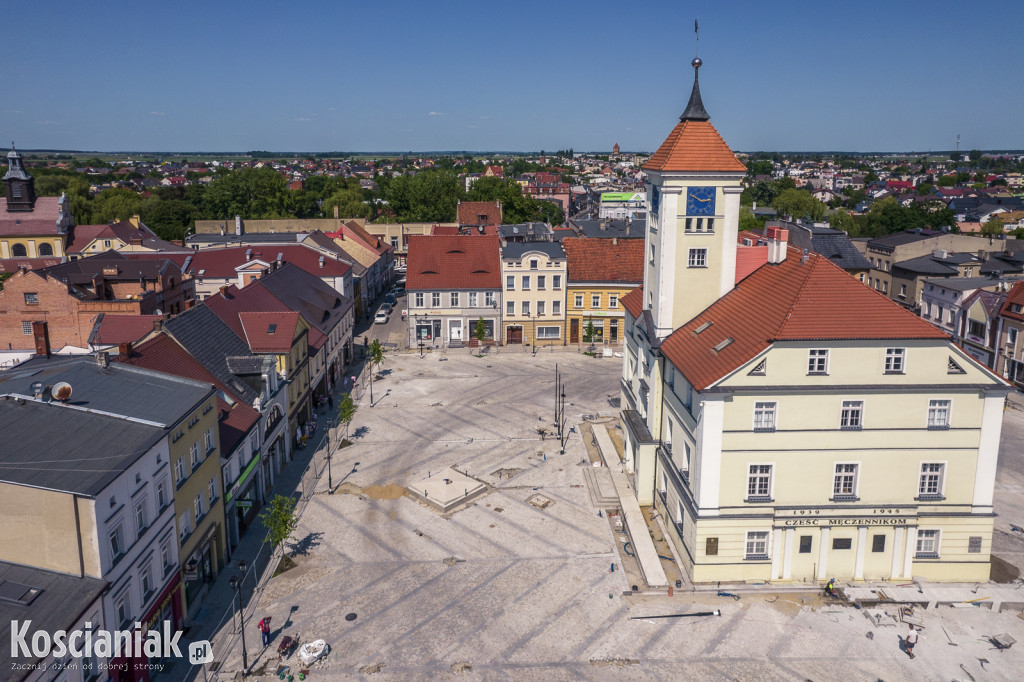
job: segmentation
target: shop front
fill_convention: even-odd
[[[181,597],[182,585],[179,571],[174,571],[170,580],[141,621],[144,625],[143,632],[160,632],[162,637],[167,622],[166,630],[172,632],[181,631],[184,626],[184,610]],[[109,666],[110,679],[114,682],[146,682],[175,662],[161,658],[152,658],[144,656],[130,658],[124,657],[111,660]]]
[[[244,469],[237,480],[225,494],[225,508],[230,542],[232,550],[236,546],[248,528],[255,520],[261,504],[260,474],[261,474],[260,464],[263,459],[257,453]]]

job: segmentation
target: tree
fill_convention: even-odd
[[[795,189],[786,189],[778,195],[772,205],[782,215],[787,215],[794,219],[808,217],[814,221],[821,221],[827,213],[826,205],[814,198],[808,191]]]
[[[142,206],[140,212],[142,221],[149,227],[161,238],[167,240],[182,240],[186,232],[192,225],[197,216],[197,208],[190,202],[180,199],[161,200],[152,195]]]
[[[949,159],[955,162],[958,162],[962,160],[963,156],[960,152],[952,152],[950,155]]]
[[[746,207],[742,207],[739,217],[739,231],[754,231],[761,230],[764,226],[762,222],[756,217],[752,213],[750,209]]]
[[[370,206],[365,200],[361,189],[354,190],[350,188],[338,189],[323,201],[323,215],[327,217],[333,217],[334,207],[338,207],[339,216],[343,218],[354,218],[368,217],[370,213]]]
[[[281,549],[282,557],[284,557],[284,543],[291,535],[298,523],[298,517],[295,511],[296,501],[295,497],[287,497],[277,494],[269,501],[259,516],[268,532],[265,542]]]
[[[588,343],[593,344],[596,334],[596,330],[594,325],[592,319],[588,319],[587,323],[584,329],[584,341]]]
[[[126,220],[139,213],[142,205],[141,197],[135,192],[128,189],[117,188],[102,190],[92,201],[92,220],[97,224],[101,224],[116,221]]]
[[[917,186],[917,190],[918,194],[924,196],[933,193],[934,189],[934,184],[927,182],[922,182]]]
[[[968,155],[969,159],[973,162],[977,162],[978,160],[982,158],[982,151],[975,149],[970,151]]]
[[[203,214],[209,219],[230,219],[237,215],[250,219],[269,219],[290,217],[290,199],[285,178],[271,168],[242,168],[217,178],[208,185],[204,198]]]
[[[997,216],[994,216],[984,223],[981,228],[981,233],[983,236],[992,237],[1004,235],[1004,224],[1001,218]]]
[[[13,273],[0,273],[0,291],[4,290],[3,289],[3,284],[5,280],[12,276]]]
[[[858,236],[860,230],[856,220],[850,213],[844,210],[837,210],[828,216],[828,222],[831,228],[842,230],[851,236]]]
[[[482,346],[486,337],[486,327],[484,319],[480,317],[477,322],[475,328],[474,335],[480,345]]]
[[[382,345],[378,339],[374,339],[369,347],[369,355],[371,367],[370,386],[370,405],[373,406],[373,382],[376,369],[384,361],[384,350]]]
[[[338,423],[345,425],[345,438],[347,441],[349,434],[349,427],[358,409],[352,398],[351,393],[346,392],[340,397],[337,415]]]

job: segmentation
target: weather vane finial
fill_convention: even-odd
[[[699,28],[698,21],[699,20],[695,19],[695,23],[696,45],[696,52],[695,56],[699,57]]]

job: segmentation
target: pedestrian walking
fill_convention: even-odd
[[[904,645],[908,655],[912,659],[916,657],[913,651],[918,641],[919,635],[913,624],[909,624],[909,630],[907,635],[904,639]]]
[[[334,405],[333,396],[330,392],[328,395],[328,401],[329,407],[333,412]]]
[[[261,633],[262,644],[265,649],[270,643],[270,623],[271,617],[268,616],[259,621],[258,627]]]

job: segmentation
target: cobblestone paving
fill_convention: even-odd
[[[284,634],[329,641],[333,653],[312,668],[310,679],[431,680],[441,678],[476,680],[968,680],[961,663],[977,680],[1017,679],[1024,668],[1024,644],[1003,652],[993,651],[982,637],[1007,631],[1024,643],[1024,622],[1013,613],[944,609],[929,612],[915,661],[901,652],[896,629],[874,628],[857,609],[820,604],[813,594],[744,594],[740,601],[690,591],[674,596],[623,595],[629,589],[622,571],[609,572],[617,558],[614,533],[590,504],[579,461],[585,456],[578,432],[561,456],[553,438],[542,441],[535,429],[553,424],[553,363],[566,373],[569,424],[577,424],[582,414],[615,413],[607,398],[617,396],[620,360],[597,360],[571,353],[504,353],[480,358],[461,352],[440,363],[436,356],[390,355],[383,367],[392,371],[374,387],[375,407],[363,396],[352,428],[365,428],[353,446],[334,453],[333,468],[343,474],[360,462],[335,495],[326,495],[326,476],[306,509],[295,535],[307,552],[296,557],[298,567],[270,581],[255,613],[273,617],[275,643]],[[406,496],[395,496],[395,489],[449,466],[487,482],[493,489],[461,510],[442,516]],[[1006,515],[1021,518],[1024,484],[1019,458],[1024,439],[1024,414],[1007,411],[1005,442],[1018,459],[1001,469],[999,496],[1007,501]],[[648,619],[643,617],[720,609],[721,617]],[[271,680],[278,664],[263,654],[252,667]],[[538,490],[554,502],[542,510],[526,502]],[[225,680],[241,665],[229,659],[220,675]],[[499,469],[522,471],[508,478],[494,475]],[[941,625],[960,646],[950,646]]]

